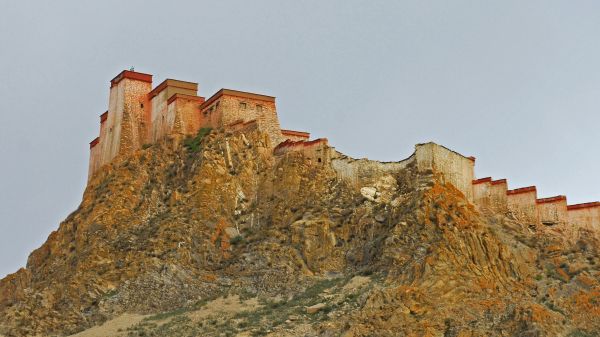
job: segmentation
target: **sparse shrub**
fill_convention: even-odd
[[[148,143],[147,144],[143,144],[142,146],[142,150],[143,148],[144,150],[149,148],[153,145]]]
[[[243,243],[244,239],[241,235],[238,235],[230,239],[231,246],[232,245],[237,245]]]
[[[198,132],[196,136],[192,138],[188,138],[184,141],[184,145],[188,151],[193,152],[198,152],[200,149],[200,145],[203,138],[210,133],[212,129],[210,128],[201,128]]]

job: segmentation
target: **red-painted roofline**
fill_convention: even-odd
[[[566,202],[567,198],[563,195],[561,195],[552,197],[538,199],[537,198],[536,203],[541,204],[546,203],[550,203],[564,201]]]
[[[148,93],[148,96],[150,99],[156,96],[165,89],[165,88],[170,87],[178,88],[188,90],[195,90],[197,93],[197,89],[198,83],[186,81],[177,80],[173,79],[166,79]],[[179,82],[187,84],[191,84],[197,88],[193,89],[182,85],[179,85],[175,82]]]
[[[600,202],[596,201],[596,202],[581,203],[579,204],[569,205],[567,206],[567,210],[577,210],[581,209],[590,208],[600,207]]]
[[[104,112],[104,113],[100,115],[100,119],[101,123],[105,122],[107,119],[108,115],[108,111]]]
[[[491,181],[492,186],[493,185],[502,184],[507,184],[507,180],[505,179],[498,179],[500,180],[495,180]]]
[[[491,177],[486,177],[484,178],[477,179],[472,181],[472,184],[479,184],[493,181]]]
[[[215,101],[223,96],[227,96],[243,98],[268,102],[275,102],[275,97],[259,94],[228,89],[223,88],[214,94],[210,97],[201,105],[201,110],[211,105]]]
[[[477,161],[476,160],[476,157],[473,156],[470,156],[466,158],[470,160],[473,162]]]
[[[142,73],[126,70],[124,70],[114,78],[111,81],[111,88],[118,84],[120,81],[126,78],[145,82],[152,83],[152,75],[148,74]]]
[[[306,147],[316,145],[320,143],[323,143],[328,144],[328,139],[326,138],[320,138],[310,141],[302,141],[304,140],[296,141],[292,141],[288,139],[276,146],[274,150],[282,149],[283,148],[297,146],[295,145]]]
[[[281,133],[285,135],[296,136],[305,138],[309,138],[310,137],[310,133],[306,132],[298,131],[293,130],[281,129]]]
[[[199,96],[195,96],[178,93],[174,93],[167,101],[167,105],[178,99],[180,99],[192,101],[196,101],[202,103],[205,101],[204,97]]]
[[[90,149],[91,149],[96,146],[99,142],[100,138],[99,140],[99,137],[96,138],[89,143],[90,147]]]
[[[512,195],[524,193],[533,192],[537,192],[536,186],[528,186],[530,187],[516,188],[518,189],[509,190],[507,191],[507,195]]]

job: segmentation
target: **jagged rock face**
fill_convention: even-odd
[[[346,183],[331,166],[312,164],[300,154],[273,157],[268,137],[257,131],[245,134],[214,131],[195,145],[182,146],[177,140],[163,142],[114,161],[91,180],[79,208],[52,233],[45,244],[31,254],[26,268],[0,281],[0,332],[8,336],[65,335],[99,323],[124,312],[153,313],[189,306],[199,301],[226,293],[282,298],[293,297],[324,276],[373,275],[377,281],[359,299],[357,308],[284,335],[361,336],[559,336],[577,332],[584,336],[600,330],[600,274],[598,270],[598,232],[580,232],[570,241],[556,234],[526,227],[502,214],[481,213],[451,184],[442,184],[434,171],[424,176],[411,167],[373,177],[374,184],[362,186]]]

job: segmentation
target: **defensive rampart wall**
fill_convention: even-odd
[[[559,226],[570,226],[594,228],[600,228],[600,202],[595,202],[573,205],[568,205],[566,196],[557,196],[538,199],[536,186],[532,186],[508,190],[506,179],[495,180],[489,177],[472,180],[474,199],[474,204],[484,211],[490,210],[501,213],[509,213],[516,218],[532,225]]]
[[[474,168],[475,158],[471,157],[466,157],[443,146],[430,142],[431,143],[417,144],[415,152],[417,167],[420,172],[432,170],[435,173],[440,173],[446,183],[450,183],[463,193],[468,201],[473,201],[473,190],[472,183],[474,179]]]
[[[474,167],[476,158],[464,156],[443,146],[433,143],[416,144],[414,153],[407,159],[397,162],[380,162],[363,159],[354,159],[335,152],[324,138],[309,141],[310,133],[280,129],[274,97],[223,88],[206,100],[197,95],[198,83],[167,79],[152,90],[152,75],[130,71],[124,71],[111,80],[108,110],[100,116],[100,135],[90,143],[89,177],[120,154],[127,154],[141,148],[143,144],[157,142],[170,135],[179,136],[194,135],[200,128],[207,127],[237,132],[258,129],[266,134],[276,157],[299,151],[314,163],[331,164],[340,178],[354,185],[361,186],[372,184],[383,175],[394,175],[411,166],[424,175],[436,175],[445,182],[452,184],[465,195],[466,199],[483,210],[511,214],[522,221],[550,226],[573,225],[594,228],[600,227],[600,202],[595,202],[568,206],[566,196],[538,199],[536,186],[508,190],[507,179],[493,180],[489,177],[475,180]]]
[[[541,223],[545,225],[563,225],[568,223],[567,204],[567,200],[566,196],[557,196],[553,197],[537,199],[537,206],[538,216]]]
[[[399,173],[410,165],[414,165],[418,171],[424,174],[432,174],[437,173],[444,181],[452,184],[463,193],[468,200],[472,201],[473,195],[473,189],[472,185],[473,177],[474,159],[465,156],[434,143],[416,144],[414,153],[407,159],[397,162],[381,162],[364,159],[355,159],[339,154],[332,160],[332,164],[339,177],[355,185],[364,185],[373,184],[376,179],[385,174],[392,174]]]
[[[571,205],[567,206],[567,210],[568,220],[569,223],[583,228],[591,229],[600,230],[600,202],[589,202],[591,203],[586,203]]]
[[[327,164],[331,162],[331,149],[328,144],[328,140],[324,138],[321,138],[310,141],[295,141],[287,140],[279,144],[274,150],[274,154],[277,156],[281,156],[293,152],[300,152],[314,163],[323,164]]]

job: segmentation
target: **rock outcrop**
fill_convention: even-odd
[[[600,329],[600,245],[598,233],[591,229],[574,232],[568,239],[554,231],[530,227],[507,214],[481,211],[450,181],[434,170],[422,170],[413,162],[389,165],[361,160],[318,165],[300,152],[274,157],[269,137],[257,130],[242,133],[216,130],[202,137],[180,143],[169,139],[121,157],[100,169],[89,183],[81,204],[29,258],[26,267],[0,281],[0,333],[9,336],[62,336],[75,333],[125,313],[148,314],[171,312],[174,318],[161,326],[139,325],[150,335],[224,335],[244,332],[277,336],[594,336]],[[260,299],[264,305],[256,307],[253,315],[241,314],[208,322],[195,316],[178,315],[201,307],[207,301],[228,295]]]

